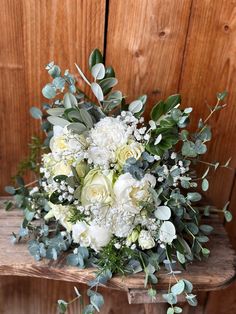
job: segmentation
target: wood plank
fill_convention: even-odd
[[[9,237],[12,231],[16,231],[19,227],[21,219],[20,214],[15,214],[15,210],[7,214],[2,208],[0,211],[0,269],[1,275],[5,275],[42,278],[72,282],[76,281],[85,284],[94,277],[94,269],[85,269],[83,270],[65,265],[65,256],[58,260],[53,262],[45,259],[41,261],[37,262],[29,255],[26,244],[11,245],[9,241]],[[235,261],[235,256],[234,252],[231,248],[225,231],[217,216],[212,221],[215,227],[215,231],[213,235],[215,241],[210,243],[212,253],[208,261],[196,262],[189,266],[187,271],[180,275],[193,282],[196,290],[214,290],[228,284],[235,275],[235,271],[234,267]],[[118,290],[128,291],[131,289],[143,289],[144,276],[143,272],[135,275],[125,277],[115,276],[106,286]],[[158,275],[159,281],[157,285],[157,290],[164,290],[168,289],[169,277],[164,269]]]
[[[232,159],[231,165],[234,169],[236,165],[236,146],[231,143],[236,143],[236,108],[234,104],[236,100],[235,86],[236,82],[235,69],[236,64],[235,57],[236,41],[235,43],[236,29],[236,3],[232,1],[194,1],[193,3],[182,74],[179,90],[183,97],[183,104],[194,107],[192,125],[196,128],[199,117],[207,116],[209,112],[205,101],[207,100],[210,105],[214,105],[217,91],[229,90],[229,96],[227,99],[228,107],[220,113],[216,113],[210,122],[213,128],[213,139],[209,145],[209,151],[205,160],[210,161],[218,161],[222,163],[226,162],[230,156]],[[212,173],[212,177],[210,181],[210,188],[207,194],[208,199],[218,207],[222,207],[229,199],[234,176],[234,171],[226,169],[220,169],[216,173]]]
[[[106,50],[106,64],[112,64],[116,71],[119,82],[118,87],[130,100],[143,94],[147,94],[149,98],[148,112],[160,97],[164,97],[177,91],[181,68],[186,36],[188,26],[191,4],[191,0],[168,0],[164,1],[158,0],[154,1],[142,0],[110,0]]]
[[[44,65],[53,60],[62,66],[63,71],[68,68],[76,74],[74,62],[78,62],[87,74],[88,64],[88,55],[95,46],[103,50],[104,40],[105,6],[105,0],[67,0],[63,1],[57,0],[51,1],[43,0],[39,1],[29,0],[3,0],[1,4],[0,19],[6,27],[2,27],[0,42],[0,94],[1,114],[0,118],[1,128],[0,146],[5,148],[0,151],[1,178],[0,187],[1,195],[5,185],[9,184],[11,176],[15,174],[17,164],[27,153],[27,144],[32,134],[39,134],[39,125],[29,116],[29,107],[38,106],[45,101],[41,94],[41,89],[50,78],[44,69]]]
[[[235,85],[235,65],[236,67],[235,55],[236,17],[235,19],[236,6],[235,2],[225,0],[221,1],[198,1],[194,0],[193,2],[189,29],[180,85],[180,89],[185,105],[194,107],[194,115],[193,124],[197,125],[198,118],[209,113],[204,100],[208,100],[209,104],[213,105],[215,101],[215,95],[217,91],[229,90],[229,96],[227,99],[228,107],[223,111],[216,115],[211,121],[213,128],[213,140],[209,146],[209,153],[204,160],[213,161],[219,160],[222,164],[232,155],[232,170],[221,169],[212,175],[210,182],[210,190],[206,193],[210,202],[214,203],[217,207],[222,208],[230,198],[234,177],[236,162],[236,146],[231,143],[236,143],[236,126],[235,122],[236,114],[236,109],[234,105],[236,100]],[[222,314],[228,312],[235,312],[235,284],[224,291],[210,293],[208,302],[205,310],[207,314],[215,313]],[[235,223],[229,224],[229,234],[232,234],[231,238],[235,241],[234,236]],[[236,203],[233,202],[232,209],[235,216],[236,210]],[[204,172],[204,166],[198,169]]]

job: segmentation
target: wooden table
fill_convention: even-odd
[[[11,244],[10,239],[11,231],[17,231],[20,225],[22,218],[21,210],[14,210],[6,213],[3,208],[3,199],[0,202],[0,300],[0,305],[5,282],[10,278],[15,280],[19,283],[21,278],[24,282],[24,286],[28,284],[24,281],[29,277],[38,280],[50,279],[52,281],[60,281],[60,285],[67,287],[67,282],[80,284],[85,284],[94,277],[94,269],[87,269],[83,270],[73,267],[65,265],[65,256],[56,261],[49,261],[45,259],[41,261],[37,262],[30,255],[25,244]],[[214,242],[209,243],[211,254],[208,260],[200,262],[195,262],[188,266],[188,270],[180,274],[193,283],[196,292],[220,289],[230,284],[235,277],[235,255],[223,226],[217,216],[211,219],[214,226],[214,234],[213,232]],[[144,274],[140,273],[132,276],[124,277],[115,276],[104,288],[106,294],[113,297],[114,303],[118,302],[115,295],[124,297],[124,292],[127,295],[129,304],[140,304],[140,306],[136,306],[134,313],[158,313],[165,313],[163,309],[167,306],[162,304],[162,299],[161,294],[168,289],[169,278],[164,270],[158,274],[159,281],[156,287],[159,293],[155,301],[147,296],[147,291],[143,288]],[[15,314],[19,314],[19,308],[1,312],[0,307],[0,313]],[[126,309],[123,313],[131,313],[134,307],[126,305]],[[109,312],[104,309],[101,313],[118,313],[113,310]],[[50,301],[45,298],[48,291],[45,291],[44,302]],[[24,314],[31,314],[30,310],[25,310]],[[44,312],[44,314],[51,314],[56,312]],[[128,302],[123,298],[124,306]],[[110,310],[112,307],[112,299],[110,303]],[[150,304],[146,306],[141,306],[141,304]],[[35,310],[34,314],[41,313]],[[69,312],[73,314],[79,312]],[[155,304],[149,305],[152,303],[159,303]],[[119,313],[123,312],[119,309]],[[63,298],[63,293],[60,297]]]

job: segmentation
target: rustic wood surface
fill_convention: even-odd
[[[194,107],[194,125],[200,116],[207,114],[205,99],[212,105],[216,92],[226,89],[230,92],[227,102],[230,106],[212,119],[214,138],[210,146],[210,154],[206,159],[225,161],[232,155],[232,171],[223,169],[212,174],[211,186],[207,195],[218,207],[222,207],[227,200],[231,200],[230,209],[236,214],[236,188],[235,171],[236,159],[235,130],[236,107],[235,77],[236,59],[235,55],[236,45],[236,20],[235,16],[236,2],[227,0],[218,1],[212,0],[201,1],[197,0],[93,0],[43,0],[39,1],[29,0],[2,0],[0,15],[2,25],[0,41],[0,103],[1,109],[0,120],[1,126],[0,149],[0,187],[2,195],[4,186],[10,183],[11,176],[15,173],[16,165],[27,153],[27,144],[32,133],[38,133],[38,125],[28,114],[29,108],[33,105],[39,106],[42,101],[41,89],[48,79],[47,73],[43,70],[43,65],[52,60],[59,62],[63,69],[68,66],[73,72],[74,62],[78,62],[87,74],[87,56],[93,47],[105,48],[107,64],[112,63],[115,67],[120,83],[119,87],[123,89],[130,100],[147,91],[150,100],[149,109],[161,97],[180,91],[183,95],[184,105]],[[217,313],[236,312],[236,283],[224,291],[210,293],[208,301],[205,294],[202,298],[202,307],[206,314]],[[62,283],[40,279],[6,278],[3,283],[16,287],[21,283],[22,291],[31,287],[36,290],[36,284],[43,294],[44,287],[52,287],[60,292]],[[236,220],[226,227],[231,239],[236,248]],[[18,299],[22,306],[26,306],[26,301]],[[12,303],[5,295],[5,304]],[[0,286],[1,291],[5,291],[2,280]],[[122,304],[122,299],[117,297],[117,304]],[[147,306],[145,310],[151,313],[151,309]],[[12,283],[17,280],[16,286]]]
[[[3,204],[0,210],[0,271],[1,275],[43,278],[47,279],[68,281],[69,282],[77,282],[85,284],[94,277],[94,269],[80,269],[66,265],[65,256],[55,261],[44,259],[38,262],[33,259],[29,254],[26,243],[10,244],[10,237],[13,232],[17,232],[22,220],[22,214],[20,210],[15,210],[8,212],[4,211]],[[233,250],[230,245],[227,235],[222,224],[219,220],[217,216],[211,218],[215,229],[213,234],[214,240],[210,244],[211,254],[208,260],[193,263],[189,265],[188,270],[180,275],[194,283],[195,290],[215,290],[227,285],[231,282],[235,275],[235,255]],[[116,276],[106,285],[110,288],[130,292],[130,290],[135,289],[129,296],[130,303],[152,303],[149,298],[145,297],[145,293],[140,294],[140,291],[136,292],[136,289],[143,289],[144,273],[141,273],[126,277]],[[169,279],[164,269],[158,274],[159,280],[157,288],[159,291],[168,289]],[[1,200],[2,204],[5,200]]]

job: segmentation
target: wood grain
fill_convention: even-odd
[[[143,94],[147,94],[149,98],[148,112],[154,103],[159,99],[177,91],[185,44],[185,39],[189,20],[191,4],[191,0],[168,0],[164,1],[158,0],[154,1],[142,0],[109,0],[109,13],[106,50],[106,63],[113,65],[116,71],[119,82],[118,88],[131,100]]]
[[[180,84],[180,92],[183,97],[183,102],[185,106],[191,106],[194,108],[192,125],[197,126],[197,122],[200,117],[208,116],[209,110],[206,105],[206,99],[211,106],[215,104],[217,91],[229,90],[229,96],[227,99],[228,107],[220,113],[216,113],[210,122],[212,126],[214,139],[209,145],[209,151],[205,159],[208,161],[217,161],[224,163],[232,156],[231,166],[235,169],[236,163],[236,146],[232,143],[236,143],[236,126],[235,122],[236,112],[235,101],[236,103],[236,94],[235,90],[236,78],[235,72],[236,66],[235,56],[236,44],[235,38],[236,34],[236,5],[235,1],[193,1],[190,23]],[[207,198],[218,207],[223,207],[225,203],[229,200],[234,177],[234,171],[226,169],[220,169],[216,173],[212,173],[212,177],[209,191],[207,193]]]
[[[89,53],[95,46],[103,51],[104,39],[105,7],[105,0],[67,0],[63,1],[57,0],[43,0],[39,1],[29,0],[2,0],[1,4],[0,19],[3,26],[0,41],[0,95],[1,114],[0,118],[1,128],[0,146],[5,148],[0,151],[1,180],[0,185],[1,195],[5,185],[9,184],[11,176],[15,174],[16,166],[21,159],[27,155],[27,144],[32,134],[39,134],[39,125],[29,116],[29,107],[37,106],[46,101],[41,94],[41,89],[50,79],[43,66],[53,60],[60,65],[63,71],[68,68],[75,73],[74,62],[79,63],[86,74],[88,66],[87,62]]]
[[[38,262],[33,259],[29,254],[26,243],[22,243],[15,245],[9,243],[9,239],[12,232],[16,232],[20,225],[22,218],[21,212],[16,210],[7,213],[1,208],[0,213],[0,275],[42,278],[72,282],[76,281],[82,284],[85,284],[94,277],[94,269],[79,269],[75,267],[66,266],[65,256],[56,261],[51,261],[44,259]],[[211,219],[215,227],[214,238],[214,242],[209,243],[212,253],[208,261],[196,262],[189,266],[187,271],[180,275],[193,282],[195,290],[215,290],[230,283],[235,274],[235,257],[234,252],[231,248],[225,231],[217,216]],[[110,289],[129,291],[132,289],[143,289],[144,276],[143,272],[135,275],[125,277],[115,276],[107,285]],[[168,289],[169,279],[164,269],[158,273],[159,280],[157,286],[158,291]],[[151,301],[145,294],[145,303],[150,303]],[[132,296],[129,301],[132,303]],[[138,303],[134,299],[133,303]]]

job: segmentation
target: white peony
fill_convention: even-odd
[[[150,249],[154,247],[155,246],[155,242],[152,236],[149,231],[145,230],[141,230],[140,234],[139,235],[138,241],[141,248],[144,249]]]
[[[92,146],[96,146],[106,148],[110,150],[116,150],[116,148],[123,145],[127,143],[128,139],[128,136],[126,131],[126,127],[119,119],[111,117],[105,117],[97,123],[93,129],[91,129],[90,135],[92,143]]]
[[[82,246],[86,247],[90,247],[96,251],[99,251],[100,249],[108,244],[110,240],[112,235],[110,231],[103,227],[98,226],[93,224],[89,225],[87,223],[83,222],[79,221],[81,222],[78,222],[72,226],[72,236],[74,243],[78,243]]]
[[[161,226],[159,230],[159,237],[160,241],[166,243],[171,244],[172,242],[176,237],[176,231],[175,227],[173,223],[169,221],[164,221]]]

